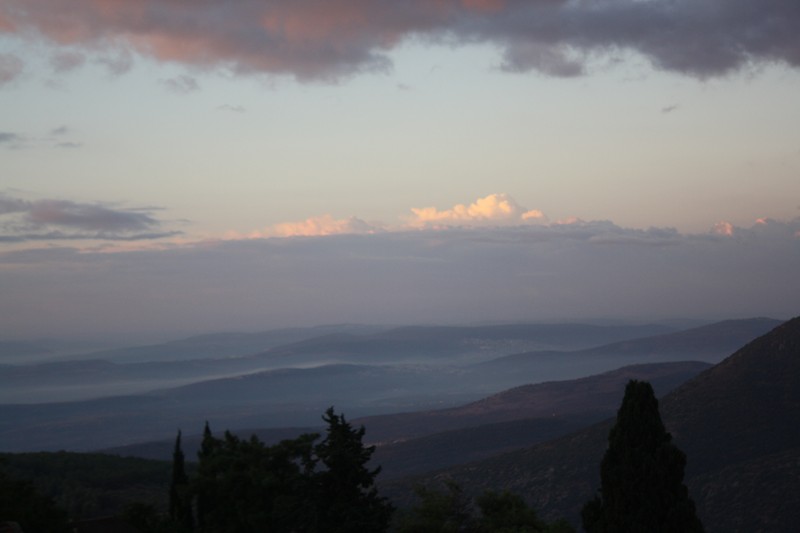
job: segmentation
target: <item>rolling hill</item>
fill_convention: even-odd
[[[688,456],[686,481],[708,532],[753,531],[794,531],[800,520],[800,426],[796,423],[800,418],[800,318],[794,318],[751,342],[723,361],[670,393],[661,402],[661,412],[667,429],[673,433],[676,443]],[[599,485],[599,466],[613,419],[564,437],[522,450],[441,471],[413,480],[424,484],[450,477],[473,491],[504,488],[523,494],[547,517],[565,516],[577,524],[580,507]],[[387,488],[399,502],[408,501],[411,480]]]

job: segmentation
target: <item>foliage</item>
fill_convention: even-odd
[[[363,426],[356,430],[348,423],[343,415],[337,415],[331,406],[322,418],[328,424],[326,438],[314,448],[315,455],[324,468],[316,474],[317,482],[320,493],[317,499],[319,514],[318,531],[327,531],[341,533],[352,532],[386,531],[393,509],[387,500],[379,496],[374,485],[375,478],[380,471],[380,467],[370,471],[367,466],[375,447],[364,447],[362,440],[365,433]]]
[[[417,505],[398,517],[396,530],[400,533],[452,533],[472,530],[474,526],[472,503],[458,484],[451,480],[445,481],[446,491],[439,491],[423,486],[414,487],[415,493],[421,502]]]
[[[665,429],[658,410],[658,402],[649,383],[632,379],[627,385],[616,423],[609,433],[609,445],[601,464],[601,493],[585,505],[582,512],[583,526],[590,533],[625,532],[702,532],[703,528],[696,514],[694,505],[683,482],[686,457],[671,441],[671,436]]]
[[[0,460],[6,459],[6,470],[10,476],[29,481],[40,494],[52,498],[56,504],[66,510],[71,519],[80,519],[120,514],[129,502],[139,501],[156,506],[160,510],[164,510],[164,496],[169,478],[170,464],[166,461],[158,461],[93,453],[60,452],[0,454]]]
[[[30,482],[13,478],[7,474],[4,470],[0,469],[0,523],[8,521],[18,523],[23,531],[30,533],[66,533],[70,531],[66,512],[56,506],[52,499],[38,493]]]
[[[420,503],[399,517],[395,529],[399,533],[574,533],[574,529],[563,520],[549,524],[539,519],[534,509],[528,506],[520,496],[507,491],[501,492],[486,491],[474,500],[466,496],[460,486],[452,480],[445,481],[446,491],[442,492],[421,486],[414,488]]]
[[[121,515],[122,519],[127,523],[145,533],[174,533],[181,530],[176,528],[171,519],[158,511],[155,506],[141,502],[132,502],[126,506]]]
[[[185,471],[185,460],[181,445],[181,432],[179,431],[177,435],[173,453],[172,474],[169,496],[169,518],[176,532],[192,532],[194,524],[189,481]]]
[[[379,470],[370,470],[365,467],[374,449],[362,446],[363,428],[354,430],[342,415],[337,415],[331,407],[322,418],[328,423],[327,436],[322,442],[315,444],[320,435],[308,434],[267,447],[254,436],[245,441],[227,432],[222,439],[214,438],[207,424],[199,456],[197,478],[191,483],[196,497],[198,527],[201,532],[311,531],[326,532],[377,532],[386,530],[392,509],[386,500],[378,496],[373,481]]]

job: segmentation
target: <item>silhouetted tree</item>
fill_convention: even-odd
[[[671,441],[671,436],[665,429],[658,410],[658,403],[650,383],[632,380],[626,386],[625,395],[614,425],[609,434],[609,445],[601,464],[601,487],[599,495],[585,505],[582,512],[583,526],[590,533],[626,533],[630,532],[667,533],[679,532],[688,533],[702,532],[703,528],[696,514],[695,507],[683,482],[686,457]]]
[[[375,478],[380,471],[380,467],[370,470],[367,465],[374,451],[375,446],[365,447],[362,442],[365,431],[363,426],[355,430],[344,416],[335,414],[334,407],[330,407],[322,418],[327,424],[326,438],[314,448],[316,457],[325,469],[316,474],[319,482],[318,510],[319,514],[318,531],[342,533],[348,532],[359,533],[386,531],[393,509],[386,498],[380,497],[374,484]]]
[[[331,407],[323,418],[328,424],[326,438],[316,445],[319,434],[309,434],[268,447],[253,436],[247,441],[226,432],[223,439],[215,439],[206,425],[200,451],[196,478],[192,483],[197,505],[198,530],[202,532],[230,533],[306,531],[340,533],[349,532],[368,533],[386,531],[393,508],[386,499],[379,497],[373,481],[379,470],[366,468],[375,447],[365,447],[362,442],[364,427],[354,430],[342,415],[337,415]]]
[[[184,531],[189,532],[193,530],[193,517],[189,481],[185,471],[185,465],[184,456],[181,446],[181,433],[179,429],[176,439],[173,453],[172,472],[169,497],[169,515],[174,527],[178,531]]]

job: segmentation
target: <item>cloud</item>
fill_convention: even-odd
[[[152,209],[136,210],[115,209],[99,204],[90,204],[50,199],[31,201],[0,194],[0,242],[22,242],[27,241],[92,239],[105,240],[131,240],[154,239],[177,234],[177,232],[154,231],[160,229],[161,223],[151,215]]]
[[[434,207],[412,208],[413,217],[410,221],[410,225],[418,227],[446,225],[444,226],[461,225],[496,225],[503,224],[542,223],[546,222],[546,218],[542,212],[537,210],[529,210],[519,205],[508,194],[491,194],[477,200],[468,206],[459,204],[450,209],[440,210]]]
[[[243,113],[247,110],[243,106],[239,105],[234,105],[225,104],[218,106],[217,110],[237,113]]]
[[[72,51],[61,51],[52,55],[50,59],[50,63],[54,71],[59,74],[66,73],[77,69],[85,64],[86,58],[83,53]]]
[[[65,142],[60,142],[55,144],[54,146],[58,148],[73,149],[80,148],[82,145],[82,143],[67,141]]]
[[[133,66],[134,61],[131,52],[126,49],[118,49],[115,55],[104,55],[96,61],[107,68],[109,74],[113,77],[121,76],[130,71]]]
[[[68,127],[64,125],[51,129],[50,134],[54,136],[59,136],[66,135],[70,131]]]
[[[307,237],[316,236],[325,236],[345,234],[369,234],[381,231],[381,228],[370,224],[356,217],[351,217],[344,219],[336,219],[329,214],[317,217],[312,217],[303,221],[280,223],[271,226],[262,231],[253,232],[246,237],[251,238],[290,237],[303,236]],[[242,237],[234,233],[230,233],[229,238],[235,239]]]
[[[535,70],[550,76],[575,76],[586,72],[593,59],[619,55],[619,51],[632,51],[646,58],[654,67],[701,78],[718,76],[759,63],[780,63],[800,67],[800,4],[794,0],[682,0],[660,1],[609,0],[414,0],[399,2],[392,0],[287,0],[268,2],[252,0],[177,2],[170,0],[127,2],[116,0],[5,0],[0,8],[0,32],[41,35],[59,46],[67,45],[90,52],[109,49],[128,50],[166,62],[209,68],[225,68],[237,73],[287,74],[301,80],[333,79],[368,71],[383,71],[391,67],[390,51],[404,41],[493,44],[501,50],[503,70],[523,72]],[[130,68],[130,59],[108,64],[118,73]]]
[[[188,94],[200,90],[200,87],[196,79],[187,75],[180,75],[176,77],[164,80],[162,82],[165,87],[174,92],[180,94]]]
[[[0,132],[0,143],[15,143],[20,141],[23,139],[19,135],[12,132]]]
[[[22,60],[15,56],[10,54],[0,54],[0,87],[9,83],[16,79],[22,73],[24,66]],[[2,28],[0,25],[0,33],[2,32]],[[0,12],[0,21],[2,16]]]
[[[710,233],[715,235],[728,236],[733,236],[735,227],[731,223],[724,221],[722,221],[717,223],[711,228]]]
[[[332,323],[438,323],[604,319],[615,318],[642,321],[676,317],[713,318],[796,315],[800,298],[798,240],[799,221],[766,221],[737,229],[741,236],[734,238],[705,234],[684,234],[668,228],[631,229],[606,220],[560,224],[412,230],[288,239],[229,240],[114,253],[58,247],[0,253],[3,284],[0,312],[5,318],[4,327],[22,337],[37,334],[90,334],[97,331],[129,332],[136,328],[154,331],[188,331],[261,330],[275,327]],[[0,203],[13,211],[26,208],[8,197]]]
[[[435,230],[462,227],[487,227],[516,225],[545,224],[547,220],[543,213],[537,210],[529,210],[521,206],[507,194],[491,194],[477,200],[468,206],[459,204],[450,209],[440,211],[434,207],[412,208],[412,216],[397,224],[388,224],[381,222],[368,222],[354,216],[348,218],[338,219],[329,214],[311,217],[306,220],[274,224],[264,229],[251,232],[245,235],[232,231],[227,234],[226,238],[231,240],[261,238],[312,237],[352,234],[371,234],[385,232],[401,232],[411,230]]]

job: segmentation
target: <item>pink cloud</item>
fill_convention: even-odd
[[[655,67],[703,78],[720,75],[760,62],[800,66],[800,11],[796,2],[752,0],[677,0],[670,2],[569,2],[562,0],[280,0],[177,1],[173,0],[4,0],[0,6],[0,32],[40,36],[53,43],[104,52],[111,48],[129,49],[160,60],[211,68],[227,68],[240,73],[288,74],[300,79],[333,79],[359,72],[386,69],[392,64],[387,52],[406,39],[445,40],[451,44],[483,42],[498,46],[503,56],[502,66],[509,71],[536,70],[554,76],[572,76],[584,73],[586,59],[621,49],[631,50],[648,59]]]
[[[400,224],[392,225],[379,222],[367,222],[355,216],[338,219],[329,214],[307,218],[306,220],[280,223],[275,224],[263,229],[244,234],[233,231],[227,233],[225,239],[230,240],[293,237],[301,236],[312,237],[349,234],[370,234],[388,232],[402,232],[411,229],[434,230],[456,226],[468,227],[481,226],[496,226],[546,224],[547,219],[541,211],[528,209],[521,206],[506,194],[492,194],[479,199],[467,206],[459,204],[450,209],[440,210],[433,207],[411,209],[414,216]]]
[[[356,217],[351,217],[343,219],[337,219],[330,215],[326,214],[301,221],[280,223],[270,226],[263,230],[252,232],[244,236],[235,232],[230,232],[225,236],[229,240],[278,237],[284,238],[289,237],[304,236],[308,237],[317,236],[324,236],[344,234],[371,234],[381,231],[380,227],[368,223]]]
[[[22,61],[16,56],[8,54],[0,54],[0,86],[9,83],[18,77],[22,73],[24,66]]]
[[[718,235],[729,236],[733,236],[735,228],[730,222],[721,221],[714,225],[711,230],[711,233]]]

